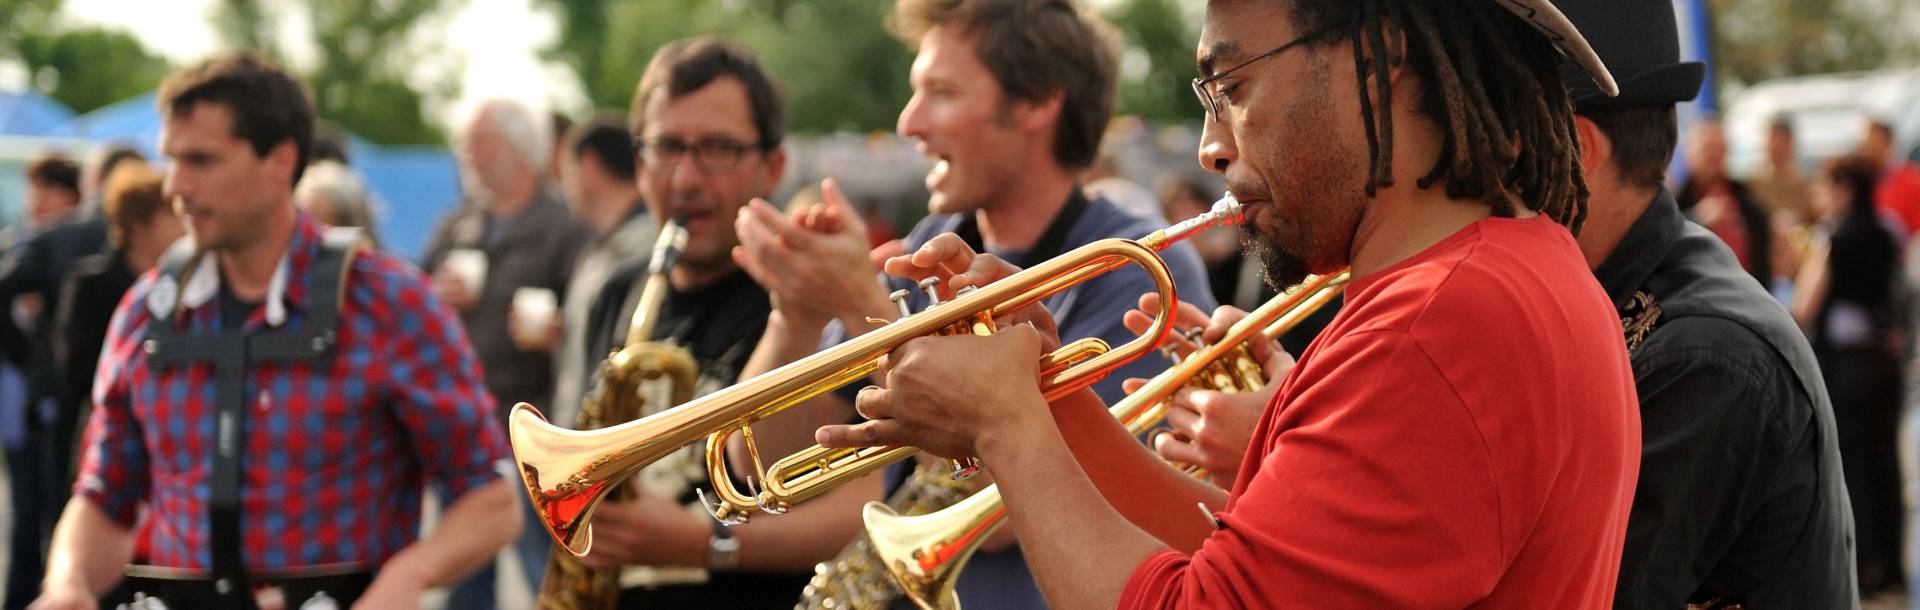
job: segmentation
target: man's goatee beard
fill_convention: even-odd
[[[1308,275],[1305,263],[1301,258],[1273,244],[1266,238],[1260,235],[1249,225],[1244,225],[1239,233],[1242,250],[1247,258],[1259,261],[1262,267],[1262,278],[1275,292],[1284,292],[1288,289],[1301,283]]]

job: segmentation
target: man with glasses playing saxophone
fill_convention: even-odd
[[[898,134],[914,140],[934,162],[927,176],[931,215],[915,227],[905,242],[912,249],[941,234],[963,236],[977,247],[1031,264],[1106,237],[1139,238],[1163,226],[1160,219],[1135,215],[1106,200],[1084,194],[1077,177],[1094,159],[1114,105],[1115,54],[1109,25],[1067,0],[900,0],[889,22],[896,35],[918,52],[909,79],[915,94],[898,117]],[[749,367],[749,376],[810,355],[824,343],[831,344],[876,327],[866,320],[898,318],[901,307],[889,302],[889,292],[913,287],[902,280],[886,286],[876,282],[863,227],[853,209],[830,183],[823,188],[824,204],[787,216],[758,201],[739,218],[742,265],[775,296],[767,335]],[[1146,273],[1130,268],[1111,273],[1045,300],[1067,336],[1096,337],[1118,346],[1133,338],[1121,321],[1136,295],[1153,287]],[[975,558],[957,586],[962,603],[978,608],[1039,608],[1044,604],[1009,534]],[[810,444],[817,424],[850,420],[852,387],[753,426],[762,455],[783,455]],[[1206,287],[1204,268],[1190,245],[1180,245],[1162,254],[1180,287]],[[1126,377],[1150,376],[1168,366],[1161,358],[1140,358],[1094,387],[1103,398],[1118,400]],[[951,485],[945,467],[893,494],[922,508],[940,508],[914,495]],[[819,581],[806,602],[825,605],[824,595],[844,596],[835,604],[885,604],[862,593],[821,590],[841,585]],[[877,562],[855,560],[857,574],[827,574],[825,581],[882,579]],[[904,306],[917,310],[929,305],[928,296],[913,289]],[[859,526],[858,510],[837,513],[844,523]],[[745,528],[791,519],[791,515],[749,523]],[[824,550],[822,560],[846,543],[844,539]]]
[[[699,370],[696,395],[733,384],[761,335],[771,306],[767,292],[733,262],[735,213],[752,198],[769,196],[785,169],[783,100],[752,51],[722,38],[693,38],[666,44],[655,54],[637,88],[629,120],[639,154],[636,159],[639,188],[653,218],[677,219],[687,232],[684,249],[666,276],[667,291],[656,313],[645,312],[653,331],[640,339],[685,347]],[[828,498],[786,517],[725,530],[698,508],[694,490],[708,485],[702,445],[695,443],[640,472],[631,498],[603,503],[594,516],[595,541],[582,564],[597,570],[627,569],[619,608],[768,608],[789,606],[805,583],[816,556],[792,557],[790,536],[817,536],[837,545],[857,532],[857,523],[829,529],[806,521],[816,511],[855,512],[860,498],[851,496],[837,506]],[[647,263],[616,270],[591,309],[588,354],[595,362],[622,348],[648,275]],[[648,404],[649,413],[674,405]],[[674,402],[663,397],[650,403]]]
[[[1134,443],[1094,398],[1083,392],[1047,405],[1032,383],[1045,336],[1020,325],[993,336],[923,337],[892,351],[881,368],[886,386],[863,389],[856,404],[868,422],[824,427],[816,435],[827,446],[906,444],[948,457],[977,456],[993,474],[1039,583],[1055,607],[1350,607],[1441,608],[1604,607],[1610,603],[1638,462],[1639,428],[1621,327],[1570,233],[1582,224],[1586,199],[1568,95],[1555,67],[1555,41],[1606,91],[1614,82],[1577,32],[1545,0],[1215,1],[1208,6],[1195,88],[1208,112],[1200,158],[1246,206],[1246,235],[1275,285],[1351,267],[1346,307],[1280,383],[1229,495],[1185,476]],[[1015,268],[947,237],[886,263],[888,273],[961,286],[987,284]]]

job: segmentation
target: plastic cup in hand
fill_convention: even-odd
[[[541,345],[546,343],[552,326],[558,313],[558,302],[556,292],[545,288],[523,287],[516,290],[512,303],[513,334],[517,341],[524,345]]]

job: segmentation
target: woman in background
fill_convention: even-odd
[[[1893,300],[1902,246],[1872,200],[1880,168],[1851,155],[1828,164],[1814,187],[1814,202],[1823,215],[1802,270],[1791,310],[1808,334],[1824,373],[1835,413],[1846,480],[1854,514],[1859,577],[1863,596],[1901,582],[1902,503],[1896,456],[1896,433],[1900,401],[1900,330]]]

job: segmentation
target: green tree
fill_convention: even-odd
[[[913,53],[884,29],[891,1],[809,2],[790,0],[738,0],[727,2],[696,0],[540,0],[558,16],[559,34],[544,55],[574,68],[592,105],[602,108],[628,109],[635,86],[652,54],[661,44],[699,32],[731,37],[756,50],[782,86],[790,102],[790,124],[797,131],[890,130],[911,92],[906,80]],[[1197,27],[1181,9],[1178,0],[1124,0],[1106,13],[1124,40],[1118,110],[1164,120],[1191,120],[1198,115],[1187,83],[1192,74],[1193,41],[1197,39]]]
[[[219,0],[216,11],[210,20],[211,25],[219,38],[235,48],[250,49],[273,49],[277,48],[266,6],[255,0]]]
[[[170,68],[164,59],[150,52],[134,37],[123,31],[85,27],[56,33],[26,36],[17,42],[17,56],[26,66],[37,89],[77,113],[83,113],[139,95],[151,89],[164,78]]]
[[[1777,77],[1871,69],[1920,63],[1920,48],[1911,31],[1915,9],[1910,0],[1709,0],[1713,23],[1713,54],[1721,78],[1750,83]]]
[[[1199,117],[1199,106],[1188,83],[1194,75],[1194,49],[1199,27],[1186,19],[1176,0],[1126,0],[1107,12],[1107,16],[1124,36],[1124,47],[1121,53],[1118,111],[1160,121],[1192,121]]]
[[[0,56],[20,57],[22,40],[44,36],[53,29],[53,25],[62,0],[0,0]]]
[[[868,1],[846,2],[796,2],[788,0],[748,0],[737,2],[714,2],[699,0],[541,0],[559,17],[560,33],[544,54],[573,68],[593,106],[626,110],[647,62],[660,45],[696,32],[728,36],[756,50],[789,100],[789,124],[797,131],[889,129],[909,93],[905,77],[912,55],[883,29],[882,21],[890,3]]]
[[[422,108],[423,91],[410,84],[405,72],[418,58],[410,46],[414,35],[436,11],[453,11],[459,4],[427,0],[221,0],[213,21],[226,44],[238,48],[256,48],[283,58],[287,54],[273,34],[274,16],[292,10],[303,10],[311,27],[312,41],[318,52],[318,63],[302,75],[313,93],[318,114],[340,124],[344,129],[375,143],[401,145],[442,143],[445,137],[425,121]]]
[[[139,94],[151,88],[169,69],[165,60],[148,51],[138,40],[125,32],[91,27],[66,27],[59,18],[62,0],[0,0],[0,58],[15,60],[27,70],[30,86],[40,93],[58,101],[77,113],[83,113]]]

